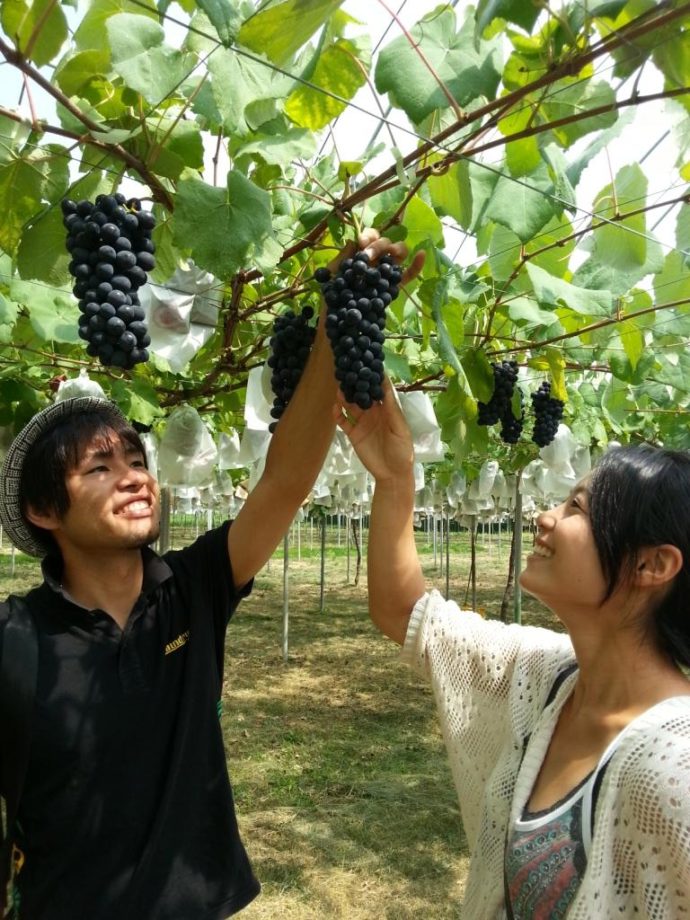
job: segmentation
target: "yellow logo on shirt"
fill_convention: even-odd
[[[190,635],[190,630],[187,630],[182,633],[175,639],[168,643],[165,647],[165,655],[173,653],[183,646],[188,642]]]

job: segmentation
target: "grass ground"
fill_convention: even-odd
[[[398,647],[378,634],[366,616],[365,572],[354,586],[355,554],[350,550],[349,580],[345,537],[331,531],[327,547],[322,610],[319,538],[304,525],[298,542],[293,530],[288,567],[288,659],[283,658],[284,569],[281,549],[257,578],[252,596],[242,604],[228,631],[223,726],[241,831],[264,892],[242,915],[249,920],[328,920],[332,918],[401,920],[458,918],[467,865],[467,848],[431,696],[425,684],[398,661]],[[490,616],[499,610],[507,568],[508,546],[506,534],[502,545],[479,538],[477,604]],[[35,563],[17,554],[12,575],[9,555],[0,556],[0,596],[26,589],[40,577]],[[454,534],[450,559],[450,596],[464,600],[469,561],[467,536]],[[445,591],[446,575],[426,535],[418,538],[428,583]],[[552,625],[549,616],[527,600],[523,609],[523,621]],[[190,541],[195,533],[178,527],[174,532],[175,547]]]

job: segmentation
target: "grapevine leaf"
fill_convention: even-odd
[[[517,180],[508,175],[500,175],[486,210],[486,217],[513,231],[522,242],[526,242],[534,237],[543,226],[553,217],[555,209],[554,203],[548,195],[552,185],[544,169],[524,180]]]
[[[356,46],[353,42],[341,39],[322,50],[313,71],[309,76],[309,84],[299,84],[288,97],[285,106],[285,113],[296,124],[313,131],[320,130],[345,110],[347,103],[366,82],[366,67],[360,62]]]
[[[227,278],[240,268],[255,262],[260,268],[267,270],[276,265],[282,250],[273,237],[270,196],[267,192],[259,188],[235,169],[228,173],[227,188],[212,187],[194,177],[184,178],[179,182],[174,219],[174,242],[183,249],[189,249],[197,265],[222,278]]]
[[[33,0],[29,2],[22,0],[3,0],[0,16],[3,30],[7,35],[12,37],[20,54],[32,61],[40,67],[50,63],[60,50],[68,35],[66,18],[60,5],[51,0]]]
[[[144,425],[150,425],[163,414],[158,405],[158,396],[155,389],[149,381],[135,373],[130,380],[116,380],[111,387],[111,396],[129,420],[138,422]]]
[[[92,0],[84,16],[81,20],[74,34],[74,41],[77,48],[88,51],[99,50],[104,50],[109,54],[109,38],[107,30],[107,22],[114,15],[125,12],[146,16],[153,21],[158,21],[158,12],[156,8],[155,0]]]
[[[60,159],[47,148],[37,148],[24,158],[18,157],[0,168],[0,212],[3,216],[0,222],[0,248],[10,254],[14,254],[22,236],[25,223],[45,208],[45,200],[54,201],[62,195],[67,187],[67,161],[64,156]]]
[[[69,292],[52,289],[39,284],[14,279],[10,286],[10,296],[17,302],[26,305],[29,310],[29,317],[32,328],[42,340],[66,343],[75,343],[80,342],[77,332],[78,307]]]
[[[15,158],[19,149],[23,148],[31,133],[30,127],[8,118],[0,114],[0,165],[4,165]]]
[[[494,389],[494,377],[491,365],[486,355],[481,349],[470,348],[463,351],[462,362],[463,368],[472,394],[479,400],[486,403],[490,400]]]
[[[679,301],[687,301],[690,305],[690,275],[684,266],[683,253],[673,251],[665,257],[662,270],[654,276],[654,285],[656,304],[661,304]]]
[[[65,230],[62,223],[62,213],[56,208],[52,208],[43,214],[28,227],[22,235],[17,253],[17,267],[22,279],[37,279],[58,286],[69,282],[68,264],[71,258],[65,247]]]
[[[410,31],[412,41],[405,35],[395,39],[380,53],[375,72],[375,82],[378,92],[389,94],[389,99],[394,106],[403,109],[413,123],[418,123],[436,109],[449,107],[448,93],[462,107],[481,95],[493,99],[500,78],[500,36],[490,41],[482,42],[478,49],[475,44],[474,28],[470,10],[460,30],[456,32],[456,20],[454,10],[447,8],[433,11],[417,23]]]
[[[469,228],[472,215],[472,191],[470,183],[468,163],[465,159],[453,164],[444,174],[431,176],[427,182],[431,203],[437,211],[454,219],[465,229]]]
[[[105,48],[84,51],[65,58],[55,72],[54,80],[67,97],[80,96],[86,96],[92,83],[105,77],[110,69],[110,56]]]
[[[537,4],[527,3],[522,0],[479,0],[476,13],[477,27],[479,33],[496,18],[500,18],[518,25],[529,32],[534,25],[539,15],[539,8]]]
[[[414,381],[414,376],[408,360],[405,356],[384,348],[384,361],[387,374],[401,380],[405,383],[410,383]]]
[[[313,156],[316,148],[316,141],[312,132],[302,129],[291,129],[284,133],[273,135],[265,134],[253,135],[253,140],[249,143],[239,145],[235,151],[235,157],[241,157],[251,155],[271,165],[277,165],[284,169],[293,162],[302,158],[306,160]]]
[[[551,275],[536,265],[528,263],[526,267],[533,286],[536,299],[542,305],[558,306],[564,304],[576,313],[587,316],[610,316],[613,305],[613,297],[610,291],[604,291],[592,290],[579,287]]]
[[[552,397],[565,403],[568,398],[565,382],[565,357],[560,349],[553,347],[546,347],[546,356],[549,366],[551,381],[551,393]]]
[[[563,147],[569,147],[577,140],[590,132],[606,129],[615,123],[618,116],[615,107],[616,100],[614,90],[607,82],[585,82],[574,78],[574,83],[568,87],[559,86],[558,91],[551,96],[542,107],[545,119],[550,122],[580,114],[592,109],[609,106],[610,110],[594,116],[569,123],[552,130]]]
[[[266,55],[271,61],[280,65],[288,62],[293,56],[341,5],[342,0],[286,0],[271,7],[262,9],[246,21],[241,27],[238,38],[239,43],[258,53]],[[290,27],[285,27],[289,21]]]
[[[630,110],[622,113],[614,124],[605,130],[600,132],[590,141],[586,147],[566,168],[567,177],[573,187],[577,186],[583,171],[592,161],[596,155],[620,135],[623,130],[631,124],[635,116],[634,111]]]
[[[212,87],[214,100],[226,131],[232,135],[245,135],[261,123],[261,119],[253,119],[247,110],[250,105],[267,100],[274,100],[282,98],[293,84],[292,80],[270,70],[267,64],[240,56],[221,47],[209,60],[209,71],[212,76]]]
[[[673,355],[673,360],[664,354],[657,355],[657,359],[660,369],[655,372],[655,378],[658,382],[672,387],[683,394],[690,394],[690,355],[682,348],[677,354]]]
[[[552,333],[551,327],[559,322],[557,317],[554,313],[541,309],[535,301],[527,297],[517,297],[510,300],[507,308],[510,319],[517,324],[522,324],[525,328],[537,330],[542,329],[546,332]],[[552,334],[558,334],[558,329]]]
[[[686,269],[690,269],[690,207],[685,206],[680,209],[676,225],[676,247],[682,251],[683,263]]]
[[[645,345],[645,341],[644,336],[636,322],[633,320],[625,320],[618,325],[618,333],[626,355],[630,363],[632,370],[634,371],[644,351]]]
[[[0,294],[0,326],[7,327],[11,327],[16,321],[19,310],[19,305]]]
[[[242,23],[242,14],[234,0],[197,0],[199,8],[205,12],[216,31],[221,41],[225,46],[229,46],[236,39]]]
[[[144,16],[124,13],[111,16],[106,23],[112,57],[112,65],[128,86],[141,94],[146,101],[153,105],[158,105],[178,88],[194,65],[195,55],[185,53],[164,44],[165,33],[161,26]]]
[[[542,154],[535,136],[508,142],[505,147],[506,155],[506,163],[511,174],[516,177],[524,176],[533,172],[542,162]]]
[[[404,217],[404,225],[407,230],[406,242],[409,249],[413,250],[421,243],[429,242],[443,246],[443,240],[442,223],[431,207],[418,196],[414,195],[407,204]]]

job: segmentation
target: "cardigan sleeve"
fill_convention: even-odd
[[[490,788],[497,786],[503,791],[500,810],[509,807],[524,737],[530,732],[541,711],[555,675],[565,663],[573,660],[572,647],[567,635],[542,628],[502,623],[459,608],[455,602],[445,600],[434,590],[418,601],[412,613],[401,658],[429,680],[436,702],[453,773],[470,849],[477,839]]]

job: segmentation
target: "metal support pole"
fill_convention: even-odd
[[[289,560],[289,537],[287,532],[284,537],[283,545],[284,549],[283,572],[283,626],[282,649],[284,662],[288,662],[288,645],[289,623],[289,582],[288,578]]]

